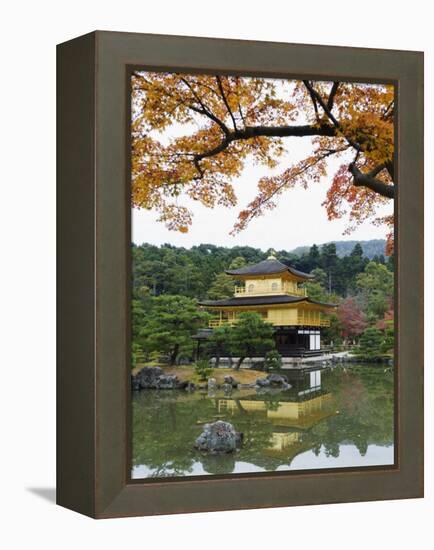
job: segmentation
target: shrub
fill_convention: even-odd
[[[359,341],[359,345],[356,349],[356,354],[366,359],[375,359],[381,357],[382,353],[383,336],[381,331],[376,328],[370,327],[365,330],[361,336]]]
[[[201,359],[196,362],[196,363],[194,367],[195,371],[198,376],[200,381],[206,381],[213,371],[209,364],[209,360],[207,359]]]
[[[134,342],[132,343],[131,352],[131,368],[134,369],[137,365],[137,363],[143,362],[144,358],[144,355],[140,345]]]
[[[282,366],[282,357],[277,350],[270,350],[272,351],[268,351],[265,355],[264,362],[264,368],[266,371],[273,370],[277,370],[281,368]]]

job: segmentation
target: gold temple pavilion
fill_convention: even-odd
[[[210,322],[210,329],[215,328],[224,324],[233,324],[237,322],[238,315],[245,311],[255,311],[275,327],[276,348],[281,355],[289,357],[308,355],[319,355],[321,351],[321,329],[330,325],[329,315],[336,308],[336,304],[322,303],[309,298],[304,283],[314,278],[313,275],[305,273],[278,261],[274,255],[270,255],[267,259],[256,264],[233,270],[226,270],[227,274],[242,282],[242,286],[236,286],[234,296],[226,299],[213,301],[203,301],[199,304],[217,315]]]

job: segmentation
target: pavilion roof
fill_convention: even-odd
[[[225,299],[212,301],[212,300],[203,301],[199,302],[199,305],[213,307],[251,306],[260,305],[276,305],[281,304],[302,303],[300,302],[310,303],[326,307],[336,307],[336,304],[323,303],[309,298],[310,297],[300,297],[285,295],[271,296],[232,297]]]
[[[268,275],[288,272],[297,277],[304,279],[314,279],[313,275],[306,273],[284,264],[275,258],[274,257],[270,257],[265,260],[253,265],[244,266],[238,269],[232,270],[226,270],[227,275],[238,276],[263,275]]]

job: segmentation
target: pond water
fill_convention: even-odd
[[[190,393],[183,390],[144,390],[133,394],[133,457],[132,478],[203,475],[388,465],[394,464],[394,436],[393,371],[383,366],[342,365],[338,367],[298,372],[284,372],[292,386],[289,390],[259,393],[254,389],[244,389],[225,396],[221,390],[214,394],[198,391]],[[206,455],[194,449],[194,442],[201,432],[204,424],[220,419],[231,422],[237,431],[244,432],[243,446],[237,453],[222,455]]]

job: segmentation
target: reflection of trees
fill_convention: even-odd
[[[236,460],[236,455],[232,453],[217,455],[205,454],[201,455],[199,459],[204,469],[207,473],[216,475],[221,474],[228,474],[233,472],[235,468]]]
[[[393,444],[393,379],[388,373],[384,373],[378,368],[363,367],[359,372],[350,370],[344,373],[339,369],[332,371],[324,379],[324,386],[333,392],[337,410],[340,414],[312,428],[312,437],[316,442],[324,444],[325,452],[332,456],[339,444],[346,443],[355,445],[362,457],[366,454],[369,444],[388,445]]]
[[[339,457],[340,444],[354,444],[361,456],[365,455],[370,444],[389,445],[393,443],[393,377],[379,369],[364,367],[361,371],[350,369],[345,373],[338,368],[323,374],[323,391],[333,394],[333,409],[340,413],[321,420],[307,429],[296,429],[283,423],[278,419],[268,419],[265,411],[275,409],[281,402],[297,400],[297,395],[293,391],[263,396],[249,395],[247,402],[242,394],[234,393],[233,405],[230,409],[218,408],[219,399],[211,399],[196,392],[190,394],[182,391],[144,391],[134,395],[133,404],[133,465],[143,464],[153,471],[153,477],[192,474],[194,462],[200,462],[206,472],[214,474],[225,474],[233,472],[237,461],[247,462],[265,470],[273,471],[280,466],[288,466],[297,454],[310,450],[318,457],[322,449],[327,457]],[[244,442],[240,451],[233,455],[203,455],[194,449],[194,441],[202,430],[203,423],[212,421],[221,417],[234,424],[236,430],[244,433]],[[296,433],[298,442],[291,442],[279,449],[272,449],[273,434]],[[264,404],[262,410],[247,409],[243,408],[243,400],[247,403],[257,401]],[[310,400],[308,395],[303,401]]]
[[[194,460],[191,451],[186,453],[185,442],[188,439],[193,442],[200,432],[200,426],[196,425],[197,417],[196,405],[201,409],[201,402],[208,404],[208,400],[204,398],[195,400],[194,406],[179,391],[146,391],[134,396],[133,409],[133,465],[145,464],[154,472],[153,476],[158,477],[169,475],[184,475],[191,472]]]

